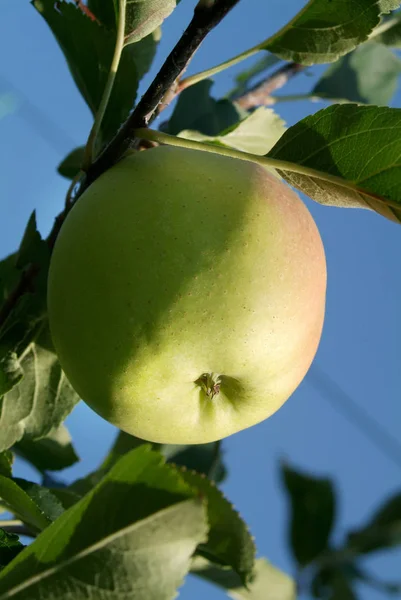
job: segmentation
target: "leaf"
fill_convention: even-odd
[[[23,373],[19,360],[19,355],[34,338],[42,324],[46,311],[46,281],[50,255],[48,246],[37,231],[35,211],[33,212],[29,220],[18,252],[9,256],[0,263],[0,283],[1,291],[0,295],[5,302],[18,284],[21,277],[19,270],[23,270],[28,266],[40,268],[40,273],[36,278],[34,283],[29,284],[25,294],[14,304],[8,317],[0,328],[0,397],[10,391],[21,380]]]
[[[49,25],[63,52],[72,75],[78,88],[93,114],[95,115],[99,107],[108,75],[114,51],[116,33],[103,27],[96,21],[91,19],[75,5],[61,0],[55,5],[54,0],[33,0],[33,4]],[[122,54],[121,60],[106,113],[102,123],[102,138],[103,142],[109,139],[116,131],[128,115],[134,104],[138,85],[138,80],[135,61],[131,53],[125,49]]]
[[[152,444],[153,449],[158,450],[164,456],[166,460],[180,466],[184,466],[206,475],[211,479],[217,482],[222,481],[226,475],[226,469],[223,463],[221,452],[221,441],[216,442],[196,445],[182,445]],[[147,442],[120,430],[111,449],[100,468],[106,471],[122,456],[131,450]]]
[[[42,240],[41,236],[37,229],[36,220],[36,214],[34,210],[30,217],[23,236],[16,258],[16,265],[17,269],[22,269],[30,264],[34,264],[47,269],[49,264],[50,256],[49,248],[44,240]]]
[[[290,529],[289,533],[291,549],[294,557],[300,566],[304,566],[310,563],[328,548],[329,539],[335,520],[335,496],[331,481],[327,479],[312,477],[294,470],[283,464],[282,469],[282,476],[291,507]]]
[[[12,361],[19,357],[20,355],[33,340],[43,326],[47,311],[46,302],[47,275],[48,259],[44,259],[39,272],[33,281],[28,281],[27,288],[24,293],[17,302],[13,303],[13,307],[8,317],[0,328],[0,372],[2,367],[6,370],[12,367],[11,371],[17,370],[17,364],[12,365]],[[18,253],[13,253],[0,262],[0,300],[2,296],[4,302],[19,284],[21,277],[21,273],[16,267]],[[11,372],[2,376],[7,380]]]
[[[23,550],[24,546],[19,540],[18,535],[4,531],[1,527],[1,521],[0,523],[0,571],[7,565]]]
[[[131,57],[135,64],[137,73],[138,81],[140,81],[149,70],[155,57],[158,43],[161,38],[161,29],[159,28],[148,35],[135,44],[131,44],[123,51],[130,53]]]
[[[16,267],[16,259],[17,253],[12,253],[14,254],[9,255],[0,261],[0,301],[2,302],[6,299],[10,292],[16,285],[20,277],[20,273]]]
[[[288,129],[267,156],[288,163],[281,166],[274,165],[283,178],[316,201],[327,205],[347,207],[369,208],[390,219],[399,222],[401,218],[401,139],[399,132],[401,125],[401,110],[383,107],[349,105],[333,105],[307,117]]]
[[[0,453],[0,474],[6,477],[11,477],[12,475],[12,466],[14,458],[13,454],[10,450],[6,450]]]
[[[146,0],[146,3],[142,0],[124,0],[125,10],[125,44],[130,44],[138,41],[144,38],[158,28],[161,24],[172,12],[177,4],[177,0]],[[115,0],[116,20],[119,18],[118,2]]]
[[[162,457],[147,446],[141,446],[122,458],[95,489],[67,511],[15,559],[0,575],[0,598],[14,597],[46,600],[56,597],[60,600],[70,598],[78,600],[101,596],[110,600],[128,596],[137,600],[169,600],[175,597],[177,589],[190,567],[190,559],[197,545],[206,540],[207,532],[205,509],[202,502],[173,469],[162,464]]]
[[[55,521],[64,511],[63,505],[52,492],[52,491],[43,486],[26,480],[21,478],[14,478],[13,480],[31,499],[47,518],[49,522]]]
[[[182,131],[177,135],[184,138],[203,142],[214,143],[246,152],[262,156],[268,153],[283,134],[285,130],[285,123],[271,108],[260,107],[244,119],[215,136],[207,136],[195,131],[187,130]]]
[[[381,43],[393,48],[401,48],[401,11],[396,14],[384,20],[380,27],[380,28],[388,26],[382,33],[378,35],[374,38],[376,42]]]
[[[67,429],[63,424],[54,429],[45,437],[38,440],[32,440],[25,437],[13,447],[16,454],[34,466],[39,472],[61,470],[71,466],[79,460],[71,441],[71,437]]]
[[[10,391],[13,387],[19,383],[23,376],[23,372],[20,366],[17,356],[15,352],[8,352],[4,357],[0,359],[0,397]]]
[[[209,560],[225,566],[231,567],[239,576],[244,586],[251,580],[255,561],[255,544],[244,521],[218,488],[209,479],[193,471],[183,470],[181,474],[186,482],[192,487],[197,489],[207,500],[207,510],[209,526],[209,536],[207,542],[198,547],[198,553]]]
[[[40,531],[46,528],[51,522],[51,518],[49,518],[35,500],[13,480],[0,474],[0,496],[1,504],[7,507],[8,511],[14,514],[36,531]]]
[[[223,481],[227,475],[227,471],[223,461],[221,449],[221,441],[211,443],[183,446],[162,445],[159,449],[166,458],[168,462],[172,462],[179,466],[183,466],[198,473],[206,475],[209,480],[219,483]]]
[[[196,557],[191,568],[191,572],[196,575],[227,590],[228,595],[235,600],[296,600],[296,589],[295,582],[287,575],[275,567],[264,558],[257,559],[255,565],[254,578],[247,588],[243,587],[241,582],[237,574],[231,570],[220,568],[199,557]]]
[[[206,135],[215,136],[236,123],[240,120],[242,113],[233,103],[228,100],[216,100],[210,96],[210,90],[213,84],[212,80],[204,80],[186,89],[179,95],[177,103],[173,113],[167,124],[163,124],[162,129],[167,133],[175,135],[184,130],[195,130]]]
[[[67,178],[72,180],[77,174],[80,170],[84,154],[85,146],[80,146],[69,153],[63,161],[59,165],[57,169],[59,174]]]
[[[338,568],[327,568],[318,572],[312,580],[312,589],[313,597],[331,600],[357,600],[357,598],[353,591],[351,578],[347,576],[346,572]]]
[[[380,22],[380,15],[395,9],[400,5],[399,0],[362,0],[358,2],[347,0],[310,0],[293,19],[277,33],[259,45],[259,49],[267,50],[283,59],[306,65],[334,62],[340,57],[351,51],[358,45],[367,40],[368,36]]]
[[[116,19],[114,5],[114,0],[88,0],[87,4],[89,9],[96,19],[103,25],[109,29],[116,29]]]
[[[136,66],[138,78],[139,82],[148,71],[152,63],[155,56],[157,45],[161,36],[161,30],[158,26],[142,39],[134,44],[130,43],[128,50]],[[96,17],[98,21],[108,29],[116,32],[116,18],[113,0],[89,0],[88,5],[90,11]]]
[[[401,60],[384,45],[371,42],[362,45],[352,52],[338,61],[327,70],[312,91],[312,95],[333,100],[337,100],[366,104],[387,105],[391,100],[396,90],[399,76],[401,72]]]
[[[228,94],[228,97],[232,100],[244,94],[248,89],[253,78],[259,75],[271,67],[280,62],[279,58],[272,54],[267,54],[257,61],[249,68],[243,71],[235,77],[236,85]]]
[[[78,396],[71,387],[64,374],[51,344],[49,331],[46,327],[40,334],[37,340],[29,345],[19,362],[24,374],[23,379],[9,392],[0,401],[0,450],[7,449],[13,445],[25,435],[32,439],[39,439],[47,436],[64,421],[78,400]]]
[[[401,545],[401,493],[398,493],[385,503],[366,525],[360,529],[350,532],[348,536],[347,547],[353,549],[355,552],[363,554],[383,549]]]

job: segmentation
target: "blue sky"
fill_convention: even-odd
[[[278,461],[283,457],[302,469],[332,477],[337,487],[339,499],[337,535],[362,523],[386,496],[400,489],[401,467],[383,454],[372,441],[340,414],[317,387],[312,370],[295,394],[271,419],[224,441],[224,451],[230,474],[223,490],[248,523],[256,538],[259,554],[267,556],[273,563],[290,573],[295,569],[286,543],[287,506],[279,481]],[[328,267],[328,291],[325,327],[315,366],[328,374],[391,435],[399,437],[401,422],[401,280],[399,262],[401,254],[401,230],[398,226],[371,212],[322,207],[306,199],[318,226],[325,245]],[[74,147],[83,143],[91,125],[91,117],[71,79],[63,57],[45,23],[35,12],[28,0],[2,0],[0,7],[0,94],[7,93],[12,111],[0,120],[0,198],[2,218],[0,222],[0,256],[4,256],[17,246],[31,211],[36,207],[40,231],[47,233],[56,214],[61,210],[68,182],[56,174],[57,163]],[[209,37],[193,60],[189,73],[205,69],[261,41],[287,22],[304,3],[299,0],[244,0]],[[62,473],[70,481],[96,467],[113,439],[115,430],[81,403],[67,421],[83,462]],[[195,2],[184,0],[166,24],[155,67],[144,83],[150,78],[189,20]],[[400,551],[371,558],[366,564],[381,577],[396,580],[400,573]],[[289,125],[324,106],[303,102],[277,104],[277,110]],[[210,600],[224,597],[220,591],[190,579],[179,595],[184,600],[201,600],[207,591]],[[299,76],[285,88],[285,93],[300,93],[308,91],[325,67],[316,67]],[[217,77],[213,92],[217,97],[231,88],[233,76],[240,70],[236,67]],[[18,476],[34,478],[37,474],[17,460],[15,471]],[[382,595],[362,587],[360,594],[366,600],[379,600]],[[399,90],[392,105],[401,107],[401,94]]]

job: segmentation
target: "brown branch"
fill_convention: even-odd
[[[135,138],[134,131],[139,128],[148,126],[156,115],[159,106],[162,101],[164,107],[169,100],[169,94],[174,88],[178,79],[186,69],[190,61],[206,36],[227,14],[240,0],[214,0],[214,2],[201,0],[195,9],[194,16],[178,42],[164,63],[156,77],[130,116],[110,143],[90,167],[87,173],[87,178],[84,188],[88,186],[121,157],[128,148],[132,145]]]
[[[246,111],[259,106],[265,106],[273,103],[271,96],[272,92],[282,87],[293,77],[304,70],[306,66],[295,63],[288,63],[278,69],[262,81],[233,101]]]

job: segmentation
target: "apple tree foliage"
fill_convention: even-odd
[[[222,588],[222,595],[244,600],[292,600],[300,588],[317,598],[356,599],[354,583],[361,580],[390,594],[400,592],[401,583],[379,581],[361,566],[364,555],[401,545],[401,493],[385,501],[363,526],[341,535],[337,534],[337,493],[331,480],[308,475],[285,463],[281,467],[281,478],[289,509],[288,541],[296,567],[297,580],[278,570],[266,558],[256,558],[255,542],[243,520],[218,488],[226,474],[220,442],[198,446],[169,446],[146,443],[121,432],[97,470],[68,485],[52,475],[79,460],[64,421],[79,399],[62,372],[50,338],[46,312],[46,278],[52,246],[71,202],[70,194],[64,213],[58,216],[48,240],[40,238],[33,213],[18,249],[0,263],[0,509],[14,518],[0,523],[0,598],[41,599],[121,598],[171,600],[189,572]],[[150,139],[170,140],[169,135],[188,144],[212,144],[217,153],[221,149],[252,154],[289,183],[322,204],[370,209],[393,221],[401,221],[401,109],[388,108],[401,71],[401,61],[395,50],[401,46],[400,0],[309,0],[302,10],[278,32],[235,58],[178,83],[174,110]],[[138,103],[138,84],[154,63],[162,22],[171,14],[179,0],[98,0],[78,1],[31,0],[32,8],[48,25],[63,52],[73,80],[98,123],[94,156],[105,150]],[[303,98],[324,98],[330,105],[287,129],[272,108],[275,94],[269,93],[261,104],[246,108],[241,100],[263,81],[274,81],[273,66],[282,73],[320,63],[329,64],[317,84]],[[259,52],[257,62],[237,76],[235,88],[223,99],[213,98],[211,76]],[[58,167],[59,173],[72,181],[71,191],[81,184],[88,146],[74,149]],[[222,18],[239,0],[200,0],[193,20],[207,33],[208,10]],[[31,463],[42,476],[42,485],[13,477],[12,468],[14,454]],[[15,110],[15,98],[1,96],[2,112]],[[117,43],[122,51],[110,86],[110,71]],[[182,37],[180,49],[192,41]],[[165,86],[166,74],[157,81]]]

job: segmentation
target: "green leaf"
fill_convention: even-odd
[[[239,576],[244,586],[251,580],[255,561],[255,544],[244,521],[218,488],[207,478],[193,471],[182,470],[181,473],[186,482],[207,498],[207,511],[210,530],[207,542],[198,547],[198,553],[209,560],[225,566],[231,567]]]
[[[365,104],[386,105],[390,102],[396,90],[401,69],[401,60],[390,50],[385,45],[369,42],[362,45],[352,52],[338,61],[328,69],[312,91],[312,95],[337,101],[345,101]]]
[[[23,236],[16,258],[16,265],[17,269],[22,269],[30,264],[34,264],[47,269],[49,264],[50,256],[49,248],[44,240],[42,240],[41,236],[37,229],[36,220],[36,214],[34,210],[30,217]]]
[[[210,96],[210,92],[213,82],[210,80],[204,80],[184,90],[179,96],[175,109],[168,123],[163,125],[162,129],[167,133],[175,135],[184,130],[195,130],[206,135],[215,136],[239,121],[242,115],[240,111],[233,103],[228,100],[216,100]],[[243,116],[247,116],[245,112]]]
[[[131,44],[123,51],[129,53],[135,64],[139,82],[149,70],[155,57],[158,43],[161,37],[161,29],[159,28],[148,35],[135,44]]]
[[[13,448],[17,455],[34,466],[39,472],[61,470],[71,466],[79,460],[71,441],[71,437],[67,429],[63,424],[54,429],[45,437],[38,440],[33,440],[26,437],[16,444]]]
[[[283,59],[306,65],[332,62],[351,51],[358,45],[367,40],[368,36],[380,22],[380,15],[395,9],[400,5],[399,0],[362,0],[358,2],[352,2],[348,0],[310,0],[297,15],[281,30],[258,46],[261,49],[267,50]]]
[[[281,62],[279,58],[272,54],[267,54],[257,61],[249,68],[243,71],[235,77],[236,85],[228,94],[227,96],[232,100],[244,94],[248,89],[253,78],[261,74],[265,71],[279,62]]]
[[[382,33],[374,37],[375,41],[386,45],[393,48],[401,48],[401,11],[396,14],[391,16],[384,20],[380,27],[386,28]]]
[[[4,531],[1,527],[1,521],[0,523],[0,571],[7,565],[23,550],[24,546],[19,540],[18,535]]]
[[[39,273],[26,285],[25,293],[15,302],[9,315],[0,329],[0,372],[2,366],[8,368],[12,365],[8,362],[20,356],[42,328],[47,313],[46,300],[47,278],[48,256],[42,256],[43,259]],[[10,255],[0,262],[0,302],[3,303],[20,283],[21,273],[17,268],[17,262],[18,252]],[[20,253],[20,265],[24,260],[24,254]],[[37,259],[41,251],[33,250]],[[12,371],[17,368],[15,362]],[[29,260],[27,253],[25,257]]]
[[[384,107],[360,106],[350,104],[331,106],[303,119],[287,130],[267,156],[287,163],[276,167],[278,171],[290,184],[299,189],[316,201],[327,205],[347,207],[368,208],[396,222],[401,221],[401,166],[399,160],[401,153],[401,139],[399,132],[401,125],[401,110]]]
[[[0,575],[0,599],[11,595],[17,599],[29,599],[73,598],[77,600],[103,596],[111,600],[125,596],[139,600],[171,600],[189,569],[191,557],[197,545],[205,540],[207,535],[206,515],[203,503],[172,467],[163,465],[161,455],[151,451],[148,446],[141,446],[122,458],[95,489],[67,511],[15,559]]]
[[[172,12],[177,4],[177,0],[146,0],[146,3],[142,0],[124,0],[125,10],[125,44],[130,44],[138,41],[144,38],[158,28],[161,24]],[[118,20],[119,10],[118,0],[114,1],[116,16],[116,20]]]
[[[87,4],[89,9],[93,15],[101,24],[110,29],[116,29],[116,21],[114,5],[114,0],[88,0]]]
[[[53,493],[48,488],[21,478],[13,478],[13,480],[31,499],[46,517],[49,522],[55,521],[64,511],[63,505]]]
[[[180,445],[152,444],[153,449],[158,450],[164,456],[166,460],[180,466],[184,466],[188,468],[204,474],[214,481],[219,482],[225,478],[226,474],[226,469],[223,463],[221,449],[221,441],[216,442],[196,445]],[[111,449],[100,468],[102,470],[107,471],[118,459],[129,451],[147,442],[120,430]]]
[[[17,253],[12,253],[14,254],[9,255],[0,261],[0,301],[2,302],[6,299],[10,292],[15,286],[17,284],[21,274],[16,267],[16,261]]]
[[[7,477],[11,477],[12,475],[12,466],[14,458],[13,454],[11,451],[7,450],[0,453],[0,474]]]
[[[37,497],[33,498],[13,480],[0,474],[0,501],[3,506],[7,507],[8,511],[14,514],[36,531],[40,531],[44,529],[50,524],[52,519],[48,517],[46,513],[43,509],[43,505],[37,504]]]
[[[294,557],[300,566],[304,566],[310,563],[328,548],[329,539],[335,520],[335,497],[331,480],[313,477],[294,470],[283,464],[282,471],[282,476],[291,507],[291,514],[289,535],[291,549]]]
[[[148,71],[152,63],[156,53],[157,44],[161,36],[161,28],[157,27],[150,33],[142,39],[134,44],[130,43],[129,49],[132,58],[136,66],[138,78],[139,82]],[[113,0],[89,0],[88,4],[88,8],[101,24],[112,31],[116,32],[116,19]]]
[[[181,131],[177,136],[183,138],[201,142],[213,143],[257,155],[262,156],[268,153],[281,137],[285,131],[285,123],[271,108],[260,107],[244,119],[215,136],[207,136],[196,131],[188,130]],[[269,169],[273,174],[278,175],[274,169]]]
[[[40,334],[36,340],[29,345],[20,359],[20,365],[24,373],[23,379],[9,392],[0,401],[0,451],[11,447],[25,435],[32,439],[39,439],[47,436],[64,421],[78,400],[78,396],[72,388],[64,375],[52,346],[48,329],[46,328]]]
[[[23,372],[17,357],[16,353],[10,352],[3,356],[0,360],[0,398],[5,394],[10,391],[13,387],[19,383],[23,376]]]
[[[0,263],[0,302],[6,300],[18,284],[21,277],[19,270],[23,270],[29,266],[40,269],[40,274],[28,287],[25,294],[14,304],[8,317],[0,328],[0,397],[10,391],[17,385],[23,376],[23,372],[19,359],[19,355],[33,339],[41,326],[46,310],[46,279],[50,255],[48,247],[37,230],[35,212],[33,212],[29,220],[18,252],[9,256]]]
[[[220,568],[197,556],[192,563],[191,572],[199,577],[217,585],[226,590],[229,596],[235,600],[296,600],[296,586],[294,581],[287,575],[275,567],[264,558],[257,559],[255,565],[254,576],[249,585],[245,588],[237,574],[231,570]]]
[[[329,600],[357,600],[357,597],[354,593],[352,586],[352,578],[347,576],[347,572],[338,568],[326,568],[316,574],[312,582],[312,592],[314,597],[319,598],[323,598]]]
[[[360,529],[352,531],[348,536],[347,547],[358,553],[364,554],[383,549],[401,545],[401,493],[398,493],[385,503],[366,525]]]
[[[107,29],[88,17],[76,5],[60,0],[56,6],[53,0],[33,0],[33,4],[49,25],[63,52],[74,80],[78,88],[93,114],[95,115],[99,106],[108,75],[114,51],[116,33]],[[102,125],[102,136],[103,142],[110,138],[116,131],[128,115],[134,104],[138,85],[138,78],[136,70],[136,64],[131,52],[125,49],[122,54],[121,60],[111,96]]]
[[[63,161],[59,165],[57,169],[59,174],[67,178],[72,180],[77,174],[80,170],[84,154],[85,146],[80,146],[69,153]]]
[[[209,480],[219,483],[223,481],[227,475],[227,471],[223,461],[221,449],[221,441],[211,443],[183,446],[162,445],[159,449],[166,458],[168,462],[171,462],[178,466],[182,466],[207,476]]]

